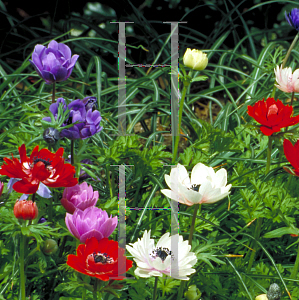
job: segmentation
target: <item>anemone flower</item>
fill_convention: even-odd
[[[71,74],[79,55],[75,55],[71,56],[71,52],[70,48],[66,45],[62,43],[58,43],[54,40],[52,40],[47,47],[39,44],[35,46],[34,51],[32,55],[32,60],[29,60],[32,65],[35,69],[39,76],[44,79],[47,84],[64,81],[68,79]]]
[[[276,87],[281,90],[287,93],[298,92],[299,92],[299,69],[296,69],[293,74],[291,69],[290,67],[284,68],[277,66],[274,70],[276,77],[276,82],[279,84],[275,85]]]
[[[174,200],[186,205],[191,206],[195,204],[209,203],[213,203],[222,199],[230,193],[231,184],[227,185],[227,171],[222,168],[215,173],[212,167],[208,167],[201,163],[197,163],[194,167],[191,174],[191,181],[185,167],[179,163],[177,167],[172,168],[170,175],[165,175],[165,180],[170,189],[171,190],[166,189],[160,190],[164,195]]]
[[[20,180],[13,184],[13,188],[16,192],[28,194],[33,194],[37,192],[40,182],[49,187],[68,187],[73,186],[78,183],[78,179],[73,177],[75,173],[75,169],[72,165],[64,163],[63,153],[65,149],[59,148],[56,153],[52,153],[47,149],[41,149],[39,152],[39,146],[36,146],[29,157],[27,157],[25,144],[23,144],[19,149],[20,161],[16,158],[8,159],[10,158],[4,158],[5,164],[3,164],[0,170],[0,175],[5,175],[11,178],[19,178]]]
[[[73,214],[76,209],[77,208],[78,208],[83,211],[85,209],[92,206],[95,206],[98,200],[99,196],[98,190],[94,192],[92,186],[87,184],[86,182],[81,183],[83,184],[78,184],[72,187],[68,187],[64,189],[63,196],[61,200],[61,203],[63,206],[67,211],[69,213]]]
[[[143,237],[136,242],[126,246],[127,251],[130,252],[137,265],[135,272],[136,276],[147,278],[153,276],[163,276],[163,274],[170,276],[177,279],[185,280],[189,280],[188,276],[196,271],[192,267],[196,264],[197,260],[195,253],[190,252],[191,248],[187,241],[183,241],[183,237],[178,235],[173,236],[169,236],[169,233],[165,233],[160,239],[156,245],[153,239],[150,238],[151,231],[145,231]],[[175,246],[178,251],[178,257],[174,257],[171,240],[173,238],[177,238],[178,242]],[[174,262],[174,266],[171,266],[174,261],[178,261],[176,265]]]
[[[83,211],[77,208],[73,215],[66,212],[65,222],[67,227],[72,235],[79,239],[81,243],[85,243],[86,239],[93,237],[95,237],[99,240],[110,236],[116,227],[118,222],[118,217],[116,216],[112,218],[112,216],[108,217],[107,212],[101,209],[93,206],[87,208]]]
[[[288,105],[284,105],[278,98],[276,102],[273,98],[269,98],[265,101],[264,100],[256,102],[253,106],[248,105],[248,114],[252,117],[259,123],[262,125],[260,129],[264,135],[269,136],[276,132],[280,132],[281,129],[299,123],[299,115],[294,117],[293,116],[293,107]]]
[[[118,242],[107,239],[109,238],[104,238],[99,241],[94,237],[93,237],[89,239],[88,238],[85,244],[80,244],[77,249],[77,255],[68,255],[67,260],[67,264],[74,269],[79,272],[92,277],[95,277],[103,281],[108,281],[110,278],[114,280],[121,280],[126,277],[120,275],[128,271],[132,267],[133,261],[127,259],[124,255],[125,250],[123,248],[119,248]]]

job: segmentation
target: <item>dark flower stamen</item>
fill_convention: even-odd
[[[46,167],[47,166],[50,166],[52,162],[53,161],[51,161],[48,159],[38,158],[40,157],[34,156],[33,161],[34,165],[35,164],[40,161],[44,163]]]
[[[192,184],[190,188],[187,189],[189,190],[191,189],[197,192],[199,191],[199,189],[200,185],[194,184]]]
[[[163,262],[164,262],[168,255],[172,255],[172,251],[171,251],[167,248],[166,248],[159,247],[154,250],[149,255],[154,258],[160,257]]]
[[[94,251],[94,253],[90,255],[94,257],[94,261],[95,263],[108,264],[106,263],[110,264],[114,262],[114,259],[110,257],[110,256],[106,254],[108,253],[99,253],[101,252],[95,253]]]

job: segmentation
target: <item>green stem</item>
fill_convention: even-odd
[[[35,202],[36,193],[35,193],[33,194],[32,195],[32,202]]]
[[[157,286],[159,277],[156,276],[155,279],[154,287],[153,298],[151,299],[156,300],[157,294]]]
[[[184,104],[184,100],[186,95],[187,89],[190,83],[188,83],[188,85],[184,83],[183,92],[182,90],[182,95],[179,107],[179,112],[178,129],[177,136],[175,136],[175,144],[174,148],[173,155],[172,163],[174,164],[175,160],[176,161],[178,149],[178,146],[180,138],[180,133],[182,117]]]
[[[71,140],[71,165],[75,166],[74,165],[74,140]]]
[[[299,267],[299,245],[298,247],[297,254],[295,263],[294,267],[290,276],[291,279],[296,279]]]
[[[200,213],[201,208],[201,204],[195,204],[194,206],[194,210],[191,225],[190,230],[188,243],[192,246],[192,241],[195,225],[196,217],[199,210]],[[183,292],[185,287],[185,281],[181,281],[177,298],[177,300],[181,300],[183,296]]]
[[[254,240],[253,245],[252,249],[256,251],[253,251],[251,253],[251,254],[248,265],[247,269],[247,273],[249,273],[251,270],[254,260],[255,255],[257,251],[257,244]],[[257,221],[256,225],[255,232],[254,236],[256,240],[258,240],[261,232],[261,230],[263,218],[258,218]]]
[[[106,172],[107,184],[109,187],[110,195],[111,199],[113,196],[113,192],[110,176],[110,168],[108,164],[106,166]]]
[[[285,66],[290,55],[292,50],[297,42],[297,41],[299,37],[299,32],[295,37],[292,43],[289,48],[285,57],[282,64],[282,68],[284,68],[284,66]]]
[[[200,212],[199,207],[201,207],[201,205],[199,204],[195,204],[194,207],[193,217],[192,219],[190,231],[189,236],[189,241],[188,239],[189,245],[193,246],[192,245],[192,241],[194,230],[196,218],[196,216],[199,209]]]
[[[53,85],[52,96],[52,104],[55,103],[55,87],[56,83],[54,81]]]
[[[86,289],[83,289],[82,298],[82,300],[84,300],[86,295]]]
[[[51,222],[52,222],[53,212],[53,201],[52,197],[51,197],[48,202],[49,203],[48,210],[48,221]]]
[[[26,300],[25,287],[25,272],[24,270],[25,266],[24,262],[25,244],[25,237],[22,233],[21,235],[20,244],[20,292],[21,296],[20,299],[22,300]],[[25,226],[26,226],[26,221],[22,224]]]
[[[99,279],[95,278],[94,288],[93,295],[93,300],[97,300],[97,290],[98,280]]]
[[[267,160],[265,173],[267,176],[268,171],[269,173],[271,161],[272,143],[272,139],[273,140],[272,136],[269,136],[268,143],[267,156]]]
[[[294,98],[294,93],[295,93],[293,90],[291,97],[291,101],[290,106],[294,105],[293,104]],[[285,129],[285,132],[287,132],[288,128],[287,126]]]

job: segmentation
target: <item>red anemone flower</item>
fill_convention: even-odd
[[[75,167],[69,164],[64,164],[63,154],[64,150],[63,148],[59,148],[56,153],[52,153],[47,149],[42,149],[38,152],[39,146],[36,146],[33,150],[29,158],[27,157],[24,143],[19,149],[20,157],[20,161],[16,158],[12,157],[12,159],[4,158],[4,161],[8,164],[3,164],[0,170],[0,174],[13,178],[17,178],[22,179],[13,185],[13,189],[19,193],[32,194],[36,193],[40,182],[50,187],[70,187],[75,185],[78,183],[78,179],[72,177],[75,173]]]
[[[109,238],[104,238],[99,241],[94,237],[89,238],[85,244],[80,244],[77,249],[77,255],[68,255],[67,260],[67,264],[74,269],[79,272],[87,275],[93,277],[95,277],[103,281],[108,281],[110,278],[116,280],[121,280],[125,278],[122,274],[129,270],[133,266],[133,261],[127,259],[124,255],[125,250],[123,248],[119,248],[118,242],[107,239]],[[122,256],[118,257],[119,252]]]
[[[294,146],[293,145],[289,140],[285,139],[283,143],[284,152],[287,159],[294,168],[295,169],[292,169],[286,166],[282,167],[284,168],[284,170],[293,175],[299,176],[299,140],[296,142]]]
[[[268,136],[272,135],[275,132],[279,132],[282,128],[290,126],[299,123],[299,115],[293,118],[293,107],[288,105],[284,105],[278,98],[276,102],[273,98],[268,98],[265,103],[264,99],[254,104],[254,106],[248,106],[248,114],[252,117],[263,126],[259,127],[264,135]]]

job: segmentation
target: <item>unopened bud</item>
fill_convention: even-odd
[[[23,200],[21,201],[17,200],[14,206],[14,214],[16,218],[26,220],[31,220],[35,219],[38,215],[38,209],[36,203],[31,200],[27,201],[28,200]]]
[[[59,131],[57,129],[50,127],[43,132],[43,137],[46,142],[50,145],[53,145],[59,140],[60,136]]]
[[[188,291],[184,293],[185,298],[189,300],[198,300],[200,298],[201,294],[200,290],[195,286],[197,285],[191,285],[190,287],[189,285]]]
[[[278,284],[274,283],[272,284],[271,284],[267,293],[267,296],[269,300],[280,300],[281,296],[280,288]]]
[[[43,253],[47,255],[50,255],[55,254],[58,249],[58,246],[55,240],[51,239],[47,239],[44,243],[43,247],[42,248]]]
[[[258,295],[255,299],[256,300],[268,300],[268,298],[266,294],[260,294],[262,295]]]

